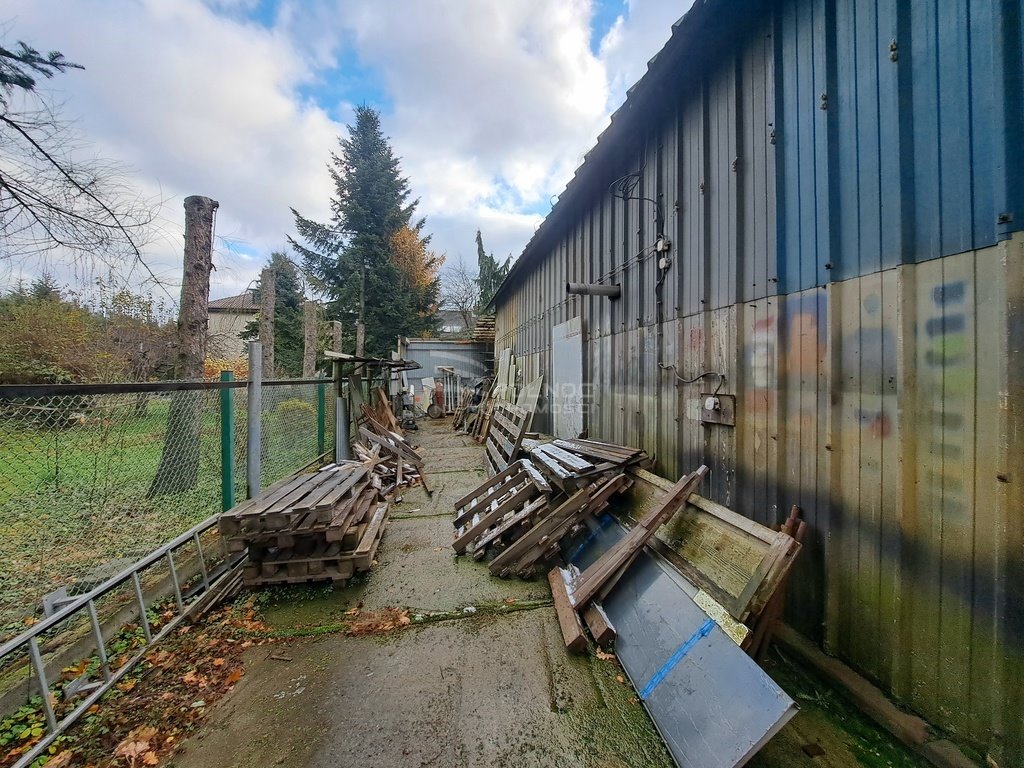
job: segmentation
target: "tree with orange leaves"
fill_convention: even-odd
[[[391,262],[398,272],[401,283],[399,294],[405,306],[401,308],[404,314],[402,336],[428,336],[436,332],[439,288],[439,272],[445,257],[428,250],[428,238],[421,237],[418,231],[408,226],[403,226],[392,235],[390,240]]]

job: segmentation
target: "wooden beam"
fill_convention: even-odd
[[[607,594],[630,566],[649,539],[653,537],[658,528],[680,509],[709,471],[704,464],[696,471],[680,479],[658,507],[646,516],[619,541],[581,574],[573,594],[573,601],[577,607],[582,608],[599,594]]]
[[[570,652],[579,653],[586,649],[587,641],[580,618],[570,601],[563,578],[561,569],[557,567],[548,572],[548,580],[551,588],[554,605],[566,647]]]

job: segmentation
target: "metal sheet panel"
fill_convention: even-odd
[[[562,438],[575,438],[582,434],[584,426],[585,392],[583,384],[582,333],[583,328],[581,318],[577,317],[553,327],[552,360],[550,395],[553,435]]]
[[[697,591],[672,569],[643,551],[602,605],[616,629],[616,655],[636,689],[641,692],[646,707],[680,768],[730,768],[744,763],[797,713],[793,701],[691,599]],[[580,541],[567,541],[566,552],[575,553],[573,562],[582,569],[623,536],[620,526],[613,525],[593,533],[580,552]]]

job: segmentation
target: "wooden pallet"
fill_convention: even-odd
[[[371,517],[352,529],[350,538],[340,542],[308,540],[293,548],[267,550],[259,560],[251,560],[246,566],[243,576],[244,583],[253,586],[281,583],[297,583],[329,580],[335,582],[349,579],[356,573],[370,570],[386,528],[389,508],[388,503],[382,502],[377,504]]]
[[[508,541],[516,535],[520,525],[531,522],[534,516],[547,506],[547,495],[551,488],[528,460],[514,462],[470,493],[457,501],[454,520],[455,536],[453,547],[458,554],[470,552],[478,559],[482,558],[487,547]]]
[[[494,405],[485,443],[485,455],[490,475],[494,475],[504,470],[516,459],[531,416],[530,412],[511,403],[499,401]]]
[[[315,473],[295,477],[276,488],[268,489],[255,498],[222,515],[219,520],[219,531],[226,540],[240,539],[247,541],[259,536],[269,537],[281,534],[287,535],[328,528],[334,523],[340,509],[354,501],[367,474],[367,467],[360,463],[351,462],[338,465],[330,465]]]

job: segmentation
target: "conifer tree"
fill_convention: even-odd
[[[476,236],[478,267],[477,283],[480,290],[478,313],[482,313],[492,299],[501,284],[509,272],[511,258],[507,259],[503,264],[499,265],[491,254],[487,254],[483,245],[481,231],[477,230]]]
[[[339,140],[340,153],[331,152],[329,168],[336,189],[331,201],[331,220],[326,223],[314,222],[292,209],[300,242],[290,238],[290,242],[303,259],[303,264],[314,289],[327,299],[327,318],[340,320],[349,328],[356,322],[363,322],[366,330],[366,355],[383,356],[393,349],[397,335],[408,332],[408,314],[417,304],[392,255],[392,239],[404,226],[419,234],[424,226],[423,220],[411,223],[418,200],[411,200],[408,179],[401,175],[399,162],[381,128],[379,112],[362,105],[355,110],[355,125],[349,126],[349,136]]]

